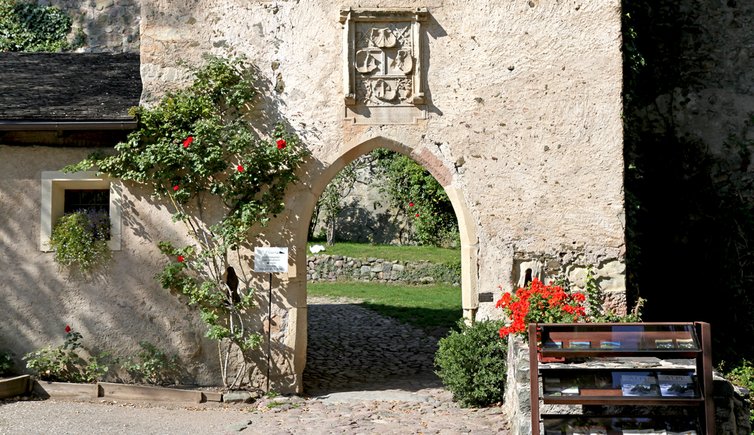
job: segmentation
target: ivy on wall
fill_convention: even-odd
[[[23,3],[12,0],[0,0],[0,52],[54,52],[71,50],[73,47],[67,39],[67,35],[71,32],[72,24],[71,18],[58,8],[53,6],[43,6],[31,3]]]
[[[460,244],[459,240],[458,225],[453,207],[444,189],[436,179],[423,167],[408,157],[385,149],[377,149],[373,153],[376,159],[377,172],[384,182],[383,190],[386,194],[399,219],[405,218],[411,229],[408,242],[415,242],[422,245],[431,245],[443,247],[454,247]]]

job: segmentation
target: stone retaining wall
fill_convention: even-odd
[[[459,285],[460,281],[460,268],[424,261],[406,262],[385,260],[374,258],[362,259],[333,255],[316,255],[307,258],[307,282],[346,280],[405,283],[414,284],[444,283]]]

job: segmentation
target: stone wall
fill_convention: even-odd
[[[754,358],[754,348],[738,338],[754,335],[751,313],[754,307],[748,292],[754,282],[754,264],[750,260],[750,241],[754,236],[754,225],[750,218],[754,201],[754,122],[754,34],[748,30],[754,25],[754,3],[746,1],[661,0],[645,2],[626,2],[632,21],[637,36],[635,46],[646,61],[634,73],[627,67],[626,150],[628,161],[626,176],[626,197],[631,198],[628,230],[633,286],[648,300],[644,318],[655,321],[703,320],[711,323],[717,358],[733,361],[742,357]],[[683,288],[673,270],[694,276],[694,289]],[[705,297],[709,289],[716,289],[712,298]]]
[[[512,288],[517,252],[578,260],[580,265],[625,261],[621,100],[620,1],[614,0],[592,2],[486,1],[363,1],[357,9],[349,2],[326,0],[299,2],[231,2],[215,0],[194,0],[180,5],[168,0],[150,0],[142,3],[141,49],[144,103],[151,101],[190,78],[182,62],[197,64],[205,53],[246,55],[258,68],[260,90],[258,126],[263,130],[281,118],[302,138],[313,154],[301,173],[306,175],[289,193],[286,213],[262,231],[270,245],[291,246],[292,266],[284,285],[281,317],[286,325],[282,346],[295,352],[276,362],[294,370],[293,383],[299,385],[305,359],[306,315],[306,234],[315,203],[325,186],[346,164],[380,146],[406,154],[428,169],[446,189],[457,214],[461,233],[462,297],[465,316],[498,317],[492,298],[479,298],[480,293],[495,292],[500,284]],[[363,88],[378,65],[371,54],[396,44],[393,33],[374,23],[372,49],[351,51],[350,29],[363,33],[361,18],[378,20],[417,19],[418,33],[408,39],[404,24],[394,24],[404,48],[410,43],[418,56],[407,62],[378,63],[410,82],[410,90],[387,80],[371,84],[373,92],[364,96]],[[369,111],[360,105],[367,99],[375,104]],[[370,13],[367,8],[381,8],[389,11]]]
[[[307,258],[307,282],[347,280],[368,281],[387,283],[427,284],[436,282],[456,285],[460,285],[460,269],[425,261],[391,261],[373,258],[362,259],[333,255],[316,255]]]
[[[56,6],[68,14],[72,20],[72,27],[71,40],[83,36],[83,45],[77,51],[90,52],[138,52],[140,45],[141,0],[37,0],[37,4]]]

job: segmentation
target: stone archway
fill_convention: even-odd
[[[309,187],[305,190],[299,190],[290,204],[291,212],[299,217],[297,226],[291,228],[294,247],[291,260],[295,266],[289,275],[288,289],[289,299],[292,305],[289,317],[294,324],[289,330],[293,332],[288,338],[287,343],[294,351],[293,364],[297,392],[303,392],[303,371],[306,364],[307,335],[306,246],[308,235],[308,225],[318,199],[327,185],[344,167],[358,158],[378,148],[384,148],[409,156],[433,175],[443,187],[454,209],[458,223],[461,245],[461,287],[463,316],[468,320],[473,320],[478,306],[477,269],[479,247],[476,224],[472,217],[461,189],[453,184],[453,172],[426,148],[414,149],[394,140],[379,136],[355,144],[343,149],[333,161],[319,171],[305,171],[301,185]]]

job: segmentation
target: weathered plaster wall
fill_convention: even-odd
[[[147,340],[166,352],[178,354],[186,371],[184,381],[216,385],[217,346],[203,337],[204,329],[197,315],[185,307],[176,297],[160,287],[154,276],[167,260],[157,249],[156,240],[181,240],[182,234],[176,226],[164,224],[171,219],[163,207],[155,207],[138,191],[124,186],[122,191],[123,211],[122,250],[113,252],[113,257],[106,270],[88,279],[59,270],[52,252],[40,252],[40,201],[41,171],[56,171],[66,164],[75,163],[92,151],[88,149],[58,149],[46,147],[10,147],[0,145],[0,222],[0,268],[4,277],[0,282],[0,317],[3,325],[0,337],[0,349],[14,352],[20,369],[23,365],[19,358],[25,353],[50,345],[56,346],[63,343],[66,324],[83,334],[83,346],[96,353],[108,352],[121,357],[135,356],[139,349],[138,341]]]
[[[313,157],[302,173],[302,182],[291,190],[286,222],[278,222],[283,231],[265,230],[270,244],[294,245],[280,315],[287,320],[284,345],[297,351],[292,366],[299,377],[305,360],[305,262],[304,247],[307,224],[317,197],[329,180],[348,162],[381,145],[413,156],[446,187],[459,215],[465,265],[464,308],[483,317],[497,315],[491,302],[479,303],[478,293],[495,292],[498,283],[509,289],[514,278],[514,261],[534,257],[567,258],[571,264],[623,263],[624,253],[623,172],[621,106],[620,3],[614,0],[590,2],[488,1],[361,1],[359,7],[428,7],[430,16],[424,37],[427,70],[428,118],[411,125],[355,125],[344,121],[342,35],[338,11],[353,4],[337,1],[277,2],[191,1],[186,4],[155,0],[142,3],[141,52],[145,102],[151,101],[189,76],[179,62],[199,63],[203,53],[244,54],[258,67],[261,84],[267,92],[261,103],[268,110],[261,127],[280,117],[298,132],[312,151]]]

